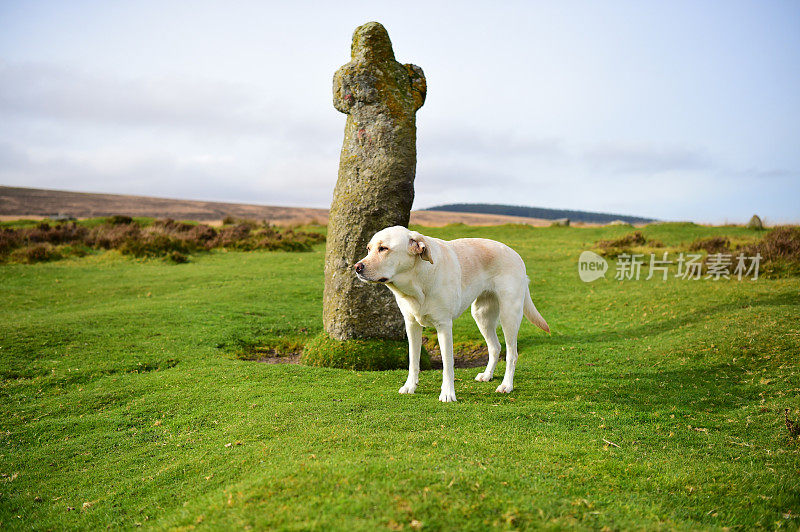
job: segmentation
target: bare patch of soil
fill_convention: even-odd
[[[287,354],[283,354],[275,353],[275,356],[266,356],[259,358],[252,360],[260,363],[275,364],[299,364],[301,357],[301,353]]]
[[[249,345],[235,355],[241,360],[271,364],[299,364],[303,349],[302,345],[295,342],[287,341],[280,342],[276,345],[267,346],[261,345]]]

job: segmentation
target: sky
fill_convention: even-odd
[[[358,25],[376,19],[388,29],[398,61],[422,66],[428,83],[427,101],[417,114],[417,164],[415,209],[456,202],[483,202],[595,211],[712,223],[744,223],[755,212],[773,224],[800,221],[800,1],[545,2],[367,2],[121,1],[109,2],[0,0],[0,181],[1,185],[290,206],[328,207],[333,194],[346,116],[332,108],[332,74],[349,60],[351,34]]]

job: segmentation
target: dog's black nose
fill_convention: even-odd
[[[364,264],[360,262],[355,265],[355,269],[358,274],[360,274],[363,272],[364,268]]]

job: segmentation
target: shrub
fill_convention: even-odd
[[[738,255],[742,254],[749,257],[754,257],[758,253],[761,257],[762,271],[765,277],[777,277],[785,274],[792,275],[800,274],[800,226],[779,226],[767,232],[760,240],[753,242],[736,243],[726,236],[699,238],[690,244],[689,250],[694,251],[705,250],[709,255],[719,253]]]
[[[306,233],[289,229],[282,231],[266,223],[259,225],[250,220],[240,220],[234,225],[225,226],[218,230],[205,224],[181,222],[170,219],[160,219],[144,227],[130,217],[118,215],[103,219],[101,223],[90,228],[73,222],[52,226],[46,222],[39,222],[34,227],[0,228],[0,260],[9,256],[17,250],[37,243],[50,245],[16,253],[13,259],[25,262],[37,262],[43,260],[54,260],[62,256],[83,256],[93,249],[118,249],[124,254],[140,257],[166,257],[172,259],[171,254],[176,253],[184,256],[193,252],[221,247],[242,250],[310,251],[314,244],[325,241],[325,236],[318,233]],[[175,255],[175,262],[181,262],[179,255]]]
[[[132,217],[123,215],[113,215],[107,219],[107,223],[114,225],[129,225],[135,222]]]
[[[275,239],[268,238],[264,238],[257,243],[258,248],[270,251],[289,251],[300,252],[311,251],[312,247],[302,241],[279,238]]]
[[[611,248],[630,247],[634,245],[643,245],[646,243],[646,239],[640,231],[637,231],[616,239],[606,240],[601,240],[597,242],[597,246],[601,248]]]
[[[699,238],[692,242],[689,247],[689,251],[696,251],[705,250],[708,254],[725,253],[729,253],[731,249],[730,238],[723,236],[714,236],[716,237]]]
[[[255,246],[249,239],[252,226],[245,223],[240,223],[233,226],[225,226],[221,228],[215,239],[211,241],[212,247],[220,247],[247,250],[253,249]]]
[[[62,256],[55,247],[48,243],[39,243],[16,249],[11,255],[11,259],[15,261],[30,264],[34,263],[51,261],[60,259]]]
[[[196,242],[199,247],[203,248],[216,237],[217,233],[212,227],[204,224],[200,224],[193,227],[188,236],[188,237]]]
[[[72,244],[59,247],[57,251],[64,257],[72,256],[75,257],[83,257],[87,255],[91,252],[91,249],[84,245],[80,244]]]
[[[640,247],[646,245],[652,248],[660,248],[665,246],[661,241],[652,239],[647,240],[641,231],[636,231],[615,239],[605,240],[600,240],[595,244],[599,249],[600,255],[615,257],[621,254],[631,251],[631,247]]]
[[[188,257],[184,254],[178,251],[173,251],[168,256],[169,260],[177,264],[190,262],[189,261]]]
[[[756,246],[757,250],[766,260],[773,261],[783,261],[800,262],[800,226],[779,226],[768,232]]]
[[[141,229],[137,224],[119,225],[103,224],[93,228],[86,240],[87,244],[93,247],[103,249],[114,249],[119,248],[127,241],[138,238],[141,234]]]
[[[14,229],[4,228],[0,231],[0,256],[6,255],[18,247],[22,244],[22,240],[20,231]]]
[[[136,257],[155,257],[164,256],[176,251],[182,253],[189,253],[188,245],[183,241],[163,234],[153,233],[149,233],[136,238],[129,238],[119,247],[120,253],[132,255]]]
[[[173,234],[178,233],[186,233],[191,231],[195,228],[195,224],[184,222],[177,222],[170,218],[156,220],[153,224],[154,228],[163,230],[162,232]]]
[[[31,229],[21,229],[21,234],[26,241],[31,242],[37,242],[55,244],[60,244],[76,242],[83,242],[86,238],[89,232],[86,228],[73,222],[62,224],[52,227],[48,223],[44,222]]]

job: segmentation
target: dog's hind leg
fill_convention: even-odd
[[[497,327],[500,308],[496,296],[493,294],[483,293],[472,303],[471,312],[487,344],[489,358],[485,371],[476,375],[475,380],[484,382],[489,381],[493,378],[494,372],[499,359],[501,347],[497,334]]]
[[[497,392],[506,393],[510,393],[513,389],[514,375],[518,356],[517,347],[517,337],[523,314],[523,305],[521,300],[507,300],[501,301],[500,316],[500,320],[504,335],[506,344],[506,366],[503,380],[496,390]]]

